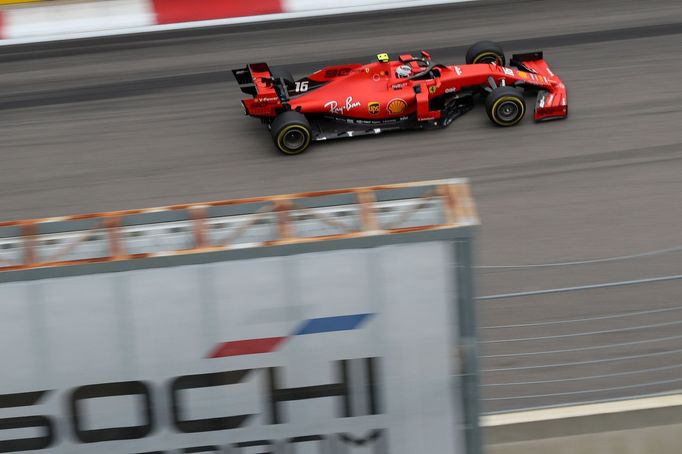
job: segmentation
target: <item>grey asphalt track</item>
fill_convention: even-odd
[[[531,264],[619,256],[682,245],[682,7],[678,0],[537,1],[494,1],[373,14],[61,44],[0,49],[0,220],[122,209],[227,198],[447,177],[470,177],[483,224],[477,239],[479,265]],[[368,61],[377,51],[399,52],[426,49],[444,63],[462,62],[465,46],[479,39],[497,40],[510,52],[540,49],[568,87],[570,116],[566,121],[535,124],[528,117],[520,126],[508,129],[493,128],[480,105],[444,131],[401,133],[314,145],[309,152],[292,158],[278,155],[265,128],[257,121],[242,116],[239,90],[227,70],[257,61],[289,66],[298,77],[330,62]],[[665,353],[682,347],[680,325],[662,324],[682,320],[681,309],[587,322],[497,329],[491,326],[580,318],[679,306],[682,280],[634,286],[480,302],[484,409],[491,411],[628,396],[682,389],[682,353]],[[682,252],[604,263],[543,268],[483,268],[479,274],[479,294],[484,295],[682,274]],[[640,325],[656,327],[593,335],[506,342],[491,341],[630,328]],[[578,365],[517,369],[570,362],[594,361],[626,356],[638,358]],[[614,377],[519,385],[505,384],[615,374]],[[572,352],[526,355],[520,353],[590,347]],[[658,370],[629,374],[642,368]]]

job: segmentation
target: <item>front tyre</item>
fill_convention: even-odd
[[[479,41],[468,48],[465,58],[467,64],[494,63],[501,66],[504,66],[506,61],[503,50],[498,44],[491,41]]]
[[[507,86],[500,86],[492,91],[488,96],[485,103],[486,111],[491,121],[496,125],[505,127],[509,126],[513,126],[520,122],[524,115],[526,110],[525,101],[522,95],[516,88]]]
[[[289,155],[299,154],[305,151],[311,143],[312,135],[310,124],[304,115],[295,111],[285,111],[278,115],[271,124],[271,133],[276,147],[283,153]]]

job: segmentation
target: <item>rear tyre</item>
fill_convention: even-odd
[[[283,153],[289,155],[299,154],[305,151],[311,143],[312,135],[310,124],[304,115],[296,111],[285,111],[278,115],[271,124],[271,133],[276,147]]]
[[[502,127],[513,126],[520,122],[524,115],[526,110],[525,101],[522,94],[515,88],[507,86],[500,86],[492,91],[486,99],[485,105],[487,114],[492,122],[497,125]]]
[[[274,79],[284,79],[287,88],[293,88],[295,85],[295,80],[292,75],[290,71],[285,68],[271,68],[270,70],[271,74]]]
[[[479,41],[474,44],[467,50],[465,59],[467,64],[490,63],[496,63],[497,65],[504,66],[506,61],[502,48],[496,43],[489,41]]]

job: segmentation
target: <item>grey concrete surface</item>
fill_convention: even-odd
[[[549,452],[560,454],[590,454],[594,453],[607,454],[639,454],[662,453],[679,453],[680,432],[682,425],[678,424],[671,424],[656,426],[650,426],[642,422],[635,429],[594,433],[529,440],[521,442],[503,443],[486,446],[484,453],[489,454],[543,454]],[[537,429],[533,427],[529,430]]]
[[[574,407],[569,411],[547,410],[524,412],[505,415],[488,416],[483,419],[483,436],[488,454],[511,454],[520,453],[529,454],[553,452],[562,454],[585,453],[624,454],[678,453],[681,438],[682,420],[678,395],[665,397]],[[657,400],[656,405],[647,406]]]
[[[627,430],[609,431],[582,434],[549,438],[530,439],[524,441],[486,445],[485,454],[543,454],[549,452],[560,454],[589,454],[597,452],[601,454],[649,454],[654,452],[659,453],[679,453],[680,441],[680,432],[682,425],[678,424],[648,425],[645,420],[637,423],[635,427]],[[532,426],[527,429],[532,434],[537,434],[536,430],[541,428]],[[569,420],[564,428],[568,427],[577,422]]]
[[[416,10],[213,30],[202,32],[0,50],[0,220],[141,207],[215,199],[446,177],[471,177],[483,224],[478,240],[479,265],[529,264],[617,256],[682,245],[682,89],[682,8],[677,0],[530,1],[486,2]],[[320,144],[298,157],[279,156],[266,129],[257,121],[242,116],[239,91],[227,70],[257,61],[289,65],[297,76],[333,61],[367,61],[377,51],[433,50],[434,57],[446,63],[462,61],[466,45],[481,38],[499,40],[509,52],[541,49],[568,87],[570,116],[566,121],[535,124],[528,117],[517,128],[493,128],[480,105],[444,131],[403,133]],[[606,378],[514,386],[491,386],[499,383],[554,380],[680,365],[682,355],[661,353],[682,348],[682,339],[568,353],[504,357],[495,355],[629,342],[676,335],[681,325],[600,335],[482,344],[482,368],[489,370],[633,355],[654,355],[634,360],[484,373],[485,410],[501,410],[666,391],[682,387],[680,368]],[[679,305],[680,281],[617,289],[481,302],[481,326],[495,326],[618,313]],[[569,267],[480,270],[480,295],[539,289],[681,273],[682,252],[639,259]],[[587,323],[481,330],[484,341],[609,329],[682,320],[682,310],[641,317],[619,318]],[[617,386],[619,390],[569,394]],[[661,385],[640,386],[653,381],[667,381]]]

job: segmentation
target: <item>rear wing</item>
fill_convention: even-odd
[[[567,114],[567,100],[566,87],[557,75],[553,73],[543,56],[543,51],[519,54],[514,54],[509,64],[536,77],[542,77],[542,81],[552,88],[546,89],[541,89],[538,93],[537,99],[535,107],[534,118],[537,121],[566,118]]]
[[[240,87],[241,91],[253,97],[250,99],[244,99],[241,101],[245,115],[260,117],[275,117],[279,111],[285,110],[289,99],[288,91],[284,80],[275,78],[270,69],[266,63],[250,64],[243,68],[233,69],[232,72]]]
[[[246,67],[232,70],[234,76],[243,92],[252,96],[256,97],[260,91],[259,88],[266,88],[271,85],[272,75],[271,71],[266,63],[257,63],[247,65]]]

